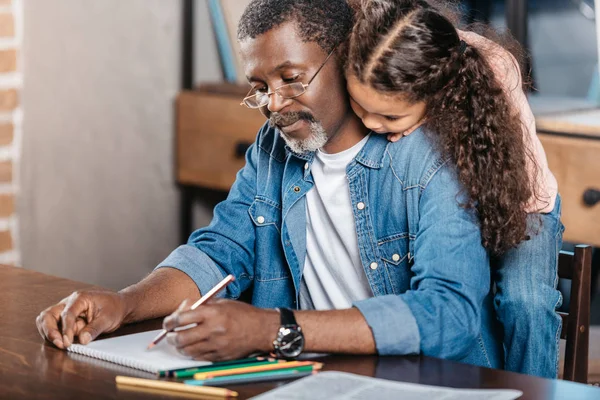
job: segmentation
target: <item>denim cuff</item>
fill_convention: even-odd
[[[418,354],[420,350],[420,334],[416,319],[409,307],[403,299],[396,295],[386,295],[371,298],[356,302],[352,305],[362,313],[373,333],[378,354],[383,355],[397,355]]]
[[[224,278],[224,277],[214,261],[203,252],[195,247],[190,245],[181,245],[176,249],[162,262],[154,270],[164,267],[168,267],[177,269],[185,273],[194,281],[202,296],[209,291]],[[220,291],[215,297],[226,297],[226,291]]]

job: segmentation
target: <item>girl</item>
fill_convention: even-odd
[[[561,294],[556,290],[558,253],[562,245],[563,226],[560,222],[560,198],[557,193],[556,182],[549,170],[543,149],[535,134],[534,119],[523,92],[516,62],[507,51],[471,32],[461,32],[435,7],[423,0],[372,0],[361,5],[349,43],[346,73],[352,108],[368,128],[377,133],[387,133],[392,141],[400,139],[420,127],[414,134],[427,134],[442,153],[451,159],[468,200],[463,206],[473,210],[479,219],[483,245],[494,258],[493,273],[496,289],[494,300],[497,316],[504,328],[505,369],[551,378],[557,375],[561,319],[555,311],[561,302]]]

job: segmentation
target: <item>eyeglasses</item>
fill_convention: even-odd
[[[300,96],[305,93],[309,86],[327,62],[328,60],[334,52],[336,48],[335,48],[330,52],[325,60],[312,77],[306,84],[299,82],[292,83],[283,85],[270,92],[260,92],[250,95],[249,94],[256,89],[251,89],[247,95],[240,104],[249,108],[254,109],[263,107],[267,105],[272,94],[276,94],[284,99],[292,99]]]

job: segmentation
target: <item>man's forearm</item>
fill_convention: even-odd
[[[174,268],[161,268],[154,271],[141,281],[118,292],[125,301],[126,313],[124,323],[129,323],[166,316],[176,310],[182,301],[189,298],[196,299],[201,295],[196,285],[192,279],[184,273]]]
[[[361,312],[355,308],[341,310],[319,311],[294,311],[297,322],[302,328],[305,339],[305,352],[338,353],[365,354],[376,354],[376,347],[372,332]],[[273,351],[272,342],[275,338],[280,324],[278,313],[270,313],[268,320],[264,325],[267,338],[264,342],[267,347],[263,351]]]

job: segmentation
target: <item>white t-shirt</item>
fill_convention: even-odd
[[[353,302],[373,296],[360,259],[355,223],[353,214],[346,168],[366,143],[369,135],[351,148],[336,154],[327,154],[318,149],[311,167],[314,184],[313,188],[307,193],[306,201],[307,207],[306,257],[304,267],[302,286],[300,293],[300,308],[316,310],[351,308]]]

